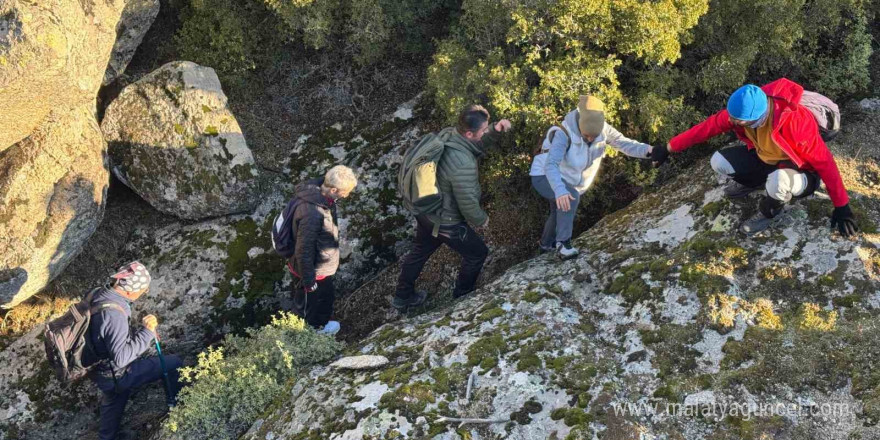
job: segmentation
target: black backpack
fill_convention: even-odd
[[[63,315],[47,324],[43,333],[45,350],[49,364],[55,370],[57,379],[63,383],[73,382],[85,376],[93,366],[87,367],[82,366],[82,353],[86,346],[86,336],[90,322],[90,316],[105,308],[112,308],[125,313],[120,305],[112,303],[105,303],[94,306],[91,303],[95,293],[101,288],[96,288],[89,292],[83,300],[70,306],[69,310]]]
[[[272,233],[272,244],[275,251],[287,260],[295,254],[296,238],[292,226],[293,219],[295,211],[299,203],[299,199],[294,196],[288,203],[284,209],[276,218],[273,224]]]

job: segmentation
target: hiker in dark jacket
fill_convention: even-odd
[[[755,191],[766,190],[759,205],[759,212],[740,226],[741,231],[747,234],[754,234],[767,228],[782,211],[785,204],[792,200],[809,196],[824,182],[834,208],[831,217],[831,228],[837,227],[842,236],[847,237],[858,232],[854,214],[848,205],[849,197],[833,156],[823,140],[815,117],[801,102],[803,87],[783,77],[761,87],[749,84],[739,88],[730,97],[726,108],[670,140],[666,148],[655,148],[651,158],[658,164],[663,163],[670,152],[680,152],[720,134],[732,131],[744,144],[715,152],[711,159],[712,169],[731,180],[723,191],[729,199],[743,199]]]
[[[142,264],[136,261],[119,268],[117,273],[111,276],[111,281],[95,293],[91,302],[92,314],[86,339],[87,349],[83,353],[83,365],[88,366],[98,364],[88,375],[104,394],[100,410],[101,418],[99,432],[99,440],[116,440],[126,404],[133,389],[163,378],[163,371],[158,357],[138,358],[151,347],[153,339],[157,337],[158,320],[153,314],[142,318],[142,326],[132,332],[129,323],[131,312],[131,303],[149,291],[150,274]],[[167,390],[172,402],[179,389],[177,370],[182,366],[181,359],[174,355],[165,355],[164,360],[172,390]]]
[[[338,322],[329,320],[333,312],[334,290],[332,277],[337,271],[339,264],[339,235],[336,208],[336,201],[349,196],[357,184],[356,176],[350,168],[339,165],[330,169],[322,179],[309,180],[296,187],[295,196],[300,202],[294,211],[292,225],[296,242],[294,255],[288,260],[288,267],[291,272],[300,282],[300,288],[294,288],[294,301],[302,311],[307,323],[321,332],[331,334],[338,332],[341,326]]]
[[[472,292],[488,253],[488,248],[472,227],[486,228],[489,220],[488,214],[480,207],[481,191],[478,172],[478,159],[485,154],[486,146],[495,142],[498,133],[508,131],[511,127],[510,121],[503,119],[494,125],[489,123],[490,115],[482,106],[472,105],[465,108],[460,115],[457,126],[444,129],[439,134],[445,141],[445,150],[439,162],[437,172],[437,185],[443,196],[438,226],[434,224],[425,216],[416,216],[416,233],[413,249],[401,259],[401,271],[392,305],[398,309],[420,305],[425,301],[427,294],[424,290],[414,291],[415,283],[429,257],[444,243],[462,256],[462,263],[452,296],[457,298]],[[437,236],[433,234],[437,226]]]

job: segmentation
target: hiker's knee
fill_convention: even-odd
[[[180,356],[172,354],[164,355],[166,368],[169,370],[177,370],[183,366],[183,362]]]
[[[489,250],[486,244],[480,241],[474,245],[471,260],[478,263],[482,264],[486,259],[489,253]]]
[[[716,151],[711,158],[710,163],[712,168],[716,173],[729,176],[735,173],[735,171],[732,165],[720,152]]]
[[[766,184],[767,195],[775,200],[783,202],[789,202],[794,197],[803,195],[809,185],[808,179],[806,173],[790,169],[778,169],[771,173],[768,177]]]

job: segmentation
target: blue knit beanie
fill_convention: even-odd
[[[747,84],[736,90],[730,97],[728,101],[727,108],[729,115],[736,119],[746,121],[753,121],[761,118],[766,112],[768,108],[766,94],[758,87],[751,84]]]

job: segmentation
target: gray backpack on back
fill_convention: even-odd
[[[816,120],[819,127],[820,135],[825,142],[828,142],[835,138],[839,132],[841,124],[841,118],[839,108],[833,101],[825,96],[815,92],[804,90],[799,104],[806,107],[813,115]]]

